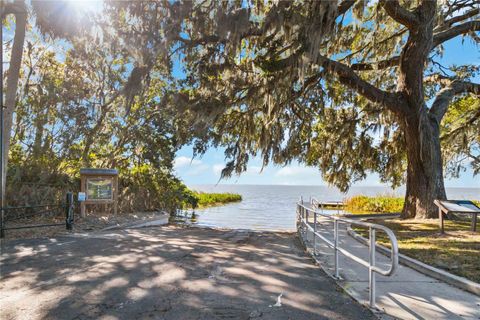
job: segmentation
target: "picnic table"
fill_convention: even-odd
[[[480,208],[475,205],[472,201],[466,200],[435,200],[434,202],[439,209],[439,221],[441,233],[444,233],[444,215],[451,213],[468,214],[472,215],[471,225],[471,229],[474,233],[476,231],[476,227],[478,216],[480,213]]]

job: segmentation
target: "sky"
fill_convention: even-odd
[[[247,171],[238,177],[219,180],[221,171],[225,164],[223,149],[209,149],[203,157],[192,159],[193,152],[191,146],[185,146],[177,152],[174,166],[176,174],[188,185],[209,184],[227,184],[282,185],[328,185],[322,179],[320,172],[316,168],[308,167],[294,163],[284,167],[272,165],[263,168],[260,159],[252,159],[249,163]],[[468,39],[462,44],[462,38],[455,38],[445,43],[445,49],[442,61],[444,65],[463,64],[468,63],[480,65],[480,50]],[[446,187],[457,187],[480,188],[480,176],[474,177],[471,169],[461,174],[458,179],[449,179],[445,181]],[[372,173],[364,180],[353,185],[357,186],[388,186],[381,183],[377,174]],[[479,83],[480,77],[476,77],[475,81]]]

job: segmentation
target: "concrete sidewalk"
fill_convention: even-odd
[[[387,315],[402,319],[480,319],[480,297],[462,290],[420,273],[406,266],[400,265],[393,277],[387,277],[377,274],[376,297],[377,307]],[[339,253],[340,275],[342,279],[338,283],[358,301],[368,305],[368,272],[367,268]],[[368,247],[348,235],[345,224],[339,224],[340,231],[339,238],[340,246],[368,262]],[[317,260],[328,274],[334,275],[334,256],[333,249],[329,248],[323,241],[317,239]],[[322,219],[317,226],[317,231],[327,238],[333,240],[333,222]],[[389,258],[377,252],[376,256],[377,266],[387,270],[390,264]],[[309,231],[308,238],[310,248],[312,243],[312,235]]]

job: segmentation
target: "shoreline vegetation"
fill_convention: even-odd
[[[387,195],[370,197],[368,196],[359,195],[348,198],[344,201],[345,205],[345,210],[354,214],[360,214],[383,213],[401,213],[404,203],[404,197],[396,197]],[[468,199],[473,202],[478,206],[480,206],[480,200]]]
[[[242,201],[242,197],[240,194],[230,193],[217,193],[197,192],[192,192],[197,202],[192,204],[194,209],[225,205],[229,203],[238,202]]]

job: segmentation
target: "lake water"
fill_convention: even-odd
[[[194,185],[189,187],[196,191],[211,192],[228,192],[241,194],[243,199],[241,202],[233,203],[222,206],[196,210],[197,216],[197,224],[203,226],[263,230],[295,230],[295,215],[296,203],[302,195],[307,202],[311,196],[321,201],[340,201],[347,197],[360,194],[369,196],[384,195],[404,196],[405,189],[401,188],[394,190],[383,187],[352,187],[346,195],[336,189],[323,186],[294,186],[272,185]],[[447,188],[447,195],[449,199],[480,199],[480,188]]]

